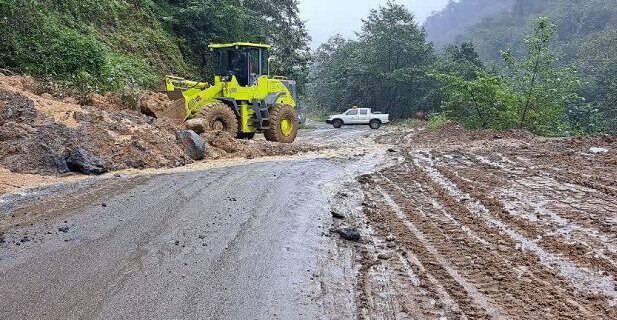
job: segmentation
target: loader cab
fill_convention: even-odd
[[[232,43],[230,44],[213,44],[209,46],[211,52],[214,53],[215,63],[218,67],[215,71],[215,75],[221,78],[221,81],[228,82],[235,76],[240,86],[247,87],[257,85],[257,80],[260,76],[267,75],[268,71],[268,53],[269,45],[248,43]]]

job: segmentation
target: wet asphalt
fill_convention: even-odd
[[[33,225],[17,226],[5,235],[5,243],[0,245],[0,319],[312,319],[335,318],[336,310],[324,310],[323,279],[315,279],[318,271],[334,263],[351,263],[347,261],[333,262],[324,258],[337,243],[328,230],[332,222],[329,204],[334,184],[369,169],[378,161],[372,156],[349,159],[309,159],[258,163],[200,171],[141,176],[119,176],[45,188],[34,193],[0,198],[0,219],[10,219],[20,215],[37,216]],[[336,135],[342,140],[357,138],[357,132],[349,130],[343,135],[331,130],[324,130],[326,135]],[[340,309],[354,309],[354,305],[340,305]]]

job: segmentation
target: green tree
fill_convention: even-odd
[[[594,127],[595,116],[593,109],[583,103],[583,99],[576,93],[582,82],[572,67],[558,65],[558,59],[551,47],[556,28],[548,18],[540,18],[535,23],[530,33],[524,41],[528,52],[524,59],[516,59],[513,53],[508,51],[502,53],[508,67],[503,75],[488,73],[478,66],[473,77],[467,77],[458,70],[436,76],[444,85],[443,89],[446,96],[444,104],[446,115],[472,128],[510,129],[514,128],[527,129],[537,133],[548,135],[557,135],[577,133],[589,133]],[[452,49],[449,55],[453,61],[461,60],[461,50]],[[464,61],[473,60],[474,54],[468,54]]]
[[[438,75],[437,78],[444,84],[443,89],[446,96],[444,111],[447,117],[458,121],[468,128],[477,129],[485,129],[490,128],[502,130],[513,128],[516,124],[516,106],[521,102],[521,96],[513,91],[509,80],[501,76],[479,71],[474,79],[468,80],[459,75],[445,74]]]
[[[389,1],[385,6],[372,10],[367,18],[363,20],[363,25],[357,40],[346,40],[339,36],[333,38],[317,50],[311,70],[310,100],[314,107],[338,110],[355,105],[366,106],[390,113],[393,118],[403,118],[412,116],[417,110],[430,111],[439,105],[439,94],[437,81],[429,76],[432,64],[436,59],[432,46],[427,42],[424,30],[416,24],[414,17],[405,7]]]
[[[565,112],[569,106],[582,103],[583,99],[576,93],[583,84],[573,68],[569,67],[561,67],[557,65],[558,59],[551,47],[552,41],[557,27],[546,16],[537,20],[530,35],[526,37],[524,42],[528,52],[526,59],[518,61],[511,52],[502,52],[508,68],[508,74],[512,79],[514,90],[523,94],[523,99],[517,109],[517,121],[519,129],[525,128],[544,134],[561,134],[567,131],[567,123],[565,123]]]

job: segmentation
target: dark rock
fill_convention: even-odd
[[[89,152],[82,148],[78,148],[72,152],[70,156],[65,160],[70,170],[74,172],[79,172],[88,175],[99,175],[108,172],[102,160],[99,158],[90,154]]]
[[[70,229],[70,227],[68,226],[62,226],[64,227],[60,227],[59,226],[58,231],[64,233],[68,233]]]
[[[339,213],[335,211],[331,211],[331,214],[333,218],[342,220],[346,218],[345,215]]]
[[[391,153],[393,153],[397,152],[397,150],[393,148],[389,148],[387,151]]]
[[[4,244],[6,242],[4,233],[1,233],[0,231],[0,244]]]
[[[102,203],[101,206],[105,208],[106,206],[107,208],[107,204],[106,203]]]
[[[146,166],[145,162],[142,160],[128,160],[127,162],[126,160],[126,164],[129,168],[138,169],[144,169]]]
[[[192,130],[185,130],[179,131],[176,135],[177,141],[180,146],[191,159],[196,160],[201,160],[205,158],[206,152],[206,148],[204,139]]]
[[[336,230],[336,232],[343,238],[350,241],[354,241],[355,242],[360,241],[361,237],[359,232],[355,228],[349,227],[342,227]]]
[[[27,236],[23,236],[21,240],[20,238],[20,242],[22,243],[25,243],[31,241],[31,239]]]

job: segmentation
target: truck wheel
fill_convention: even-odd
[[[206,105],[199,111],[195,114],[195,118],[200,118],[205,119],[205,131],[220,131],[227,132],[235,136],[238,134],[238,120],[235,113],[230,107],[223,103],[211,103]]]
[[[297,114],[295,109],[289,105],[279,104],[275,104],[270,111],[269,129],[264,130],[265,140],[283,143],[293,143],[296,137],[299,127]]]
[[[332,124],[334,128],[338,129],[342,127],[343,125],[343,121],[339,120],[340,119],[337,119],[333,120]]]
[[[369,124],[370,128],[375,130],[380,128],[381,126],[381,122],[380,120],[372,119]]]

